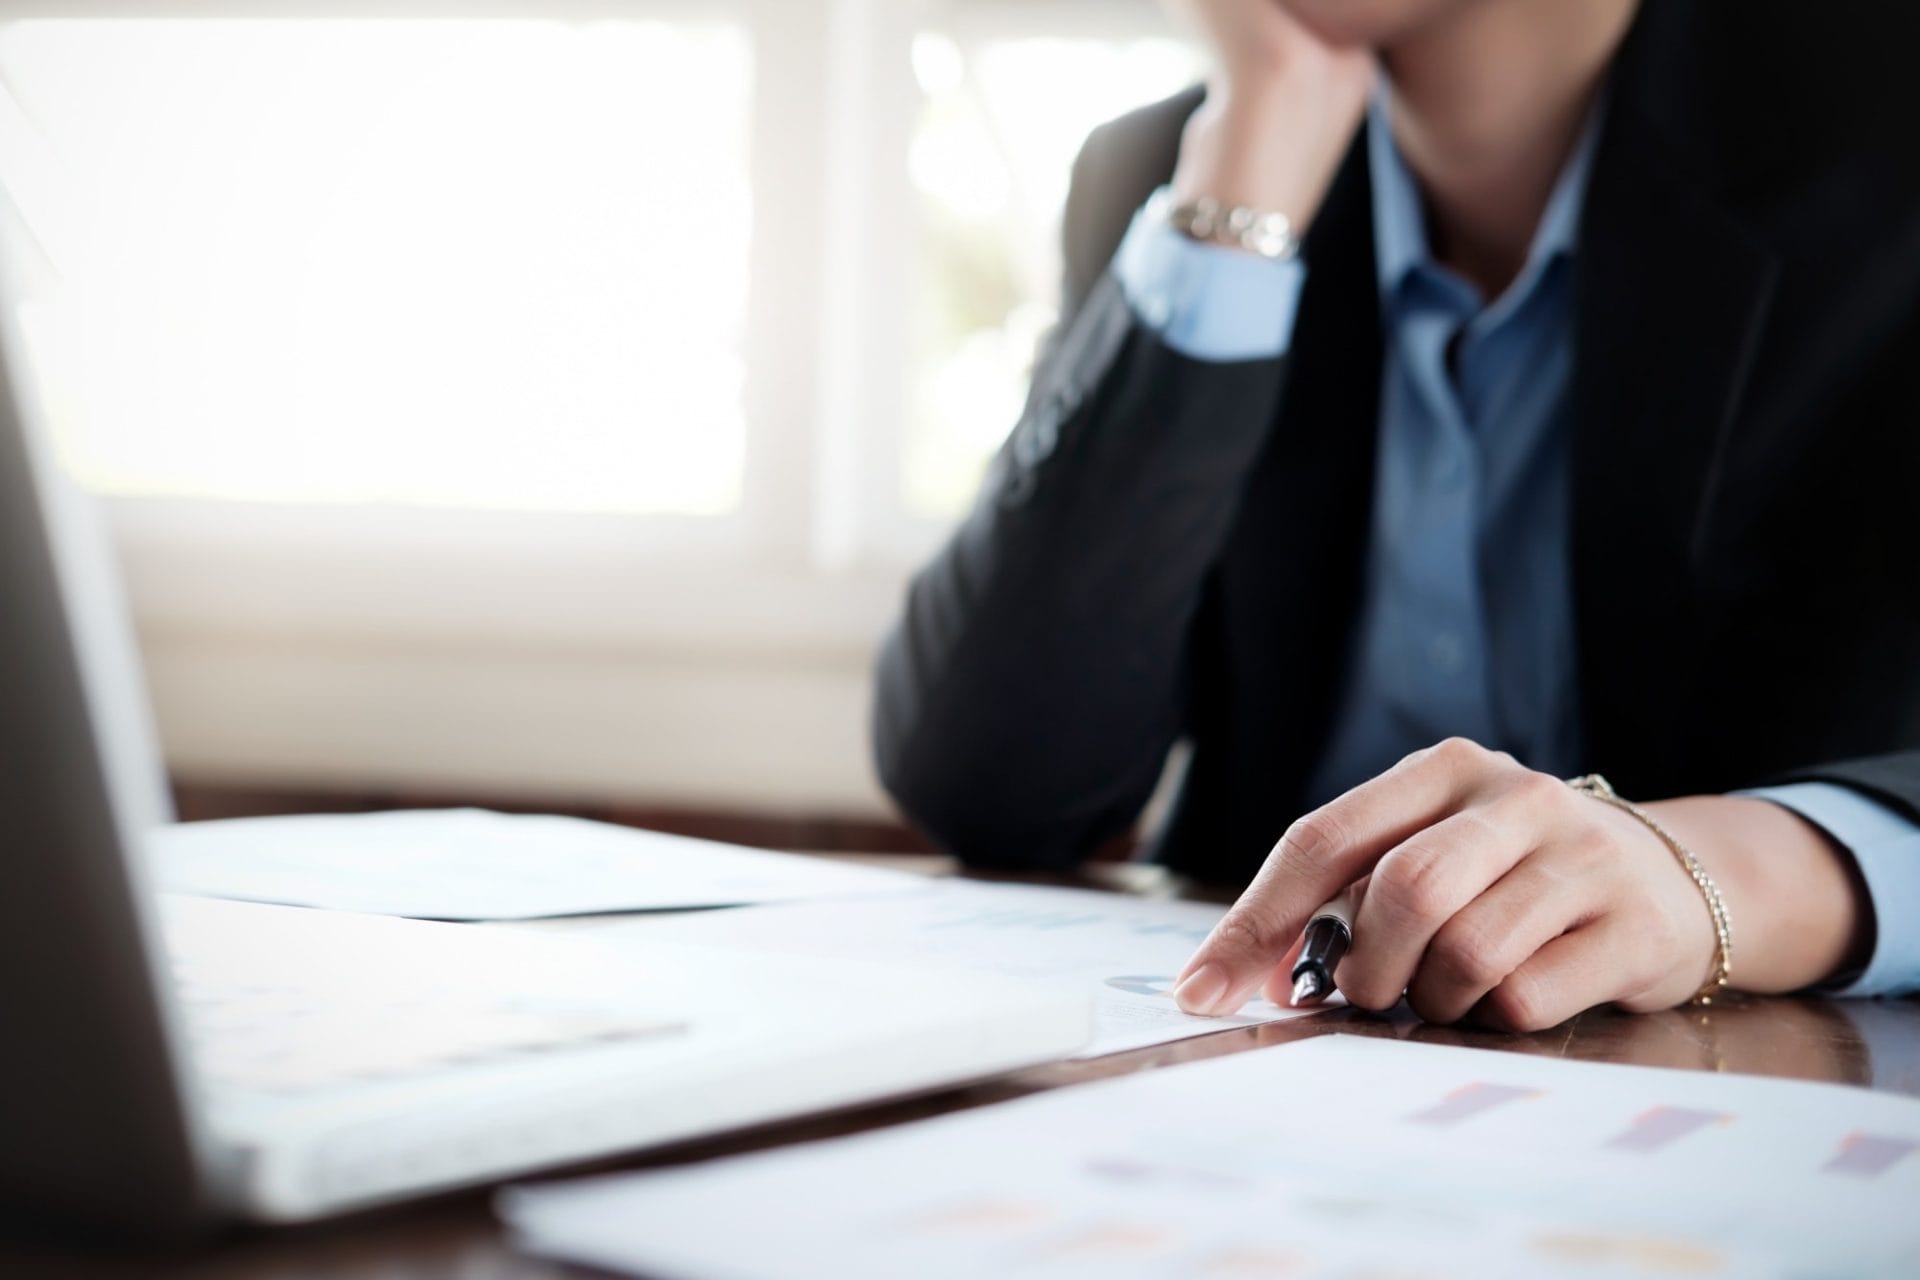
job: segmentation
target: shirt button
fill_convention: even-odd
[[[1458,674],[1465,665],[1465,645],[1457,633],[1446,631],[1435,634],[1429,644],[1429,658],[1434,667],[1441,672],[1449,675]]]
[[[1155,294],[1143,300],[1140,310],[1141,318],[1148,328],[1157,332],[1165,331],[1171,317],[1171,304],[1164,295]]]

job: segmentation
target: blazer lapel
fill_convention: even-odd
[[[1713,504],[1716,463],[1742,418],[1742,398],[1776,283],[1777,262],[1716,199],[1708,182],[1674,150],[1624,91],[1609,106],[1584,217],[1576,271],[1575,366],[1572,380],[1573,580],[1588,764],[1613,774],[1624,790],[1663,795],[1665,781],[1685,775],[1689,745],[1680,714],[1704,656],[1689,641],[1696,583]]]
[[[1236,791],[1236,828],[1263,849],[1296,813],[1309,771],[1321,754],[1348,658],[1362,589],[1378,425],[1381,338],[1364,131],[1347,156],[1302,251],[1309,267],[1275,427],[1249,478],[1239,522],[1221,571],[1222,635],[1234,653],[1230,668],[1241,686],[1215,692],[1234,706],[1235,760],[1263,765],[1258,776],[1242,776]]]

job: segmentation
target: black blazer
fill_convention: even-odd
[[[1575,261],[1572,576],[1586,767],[1637,799],[1722,791],[1782,778],[1821,778],[1856,787],[1918,819],[1920,812],[1920,175],[1920,8],[1880,3],[1715,5],[1647,0],[1614,65]],[[1305,782],[1325,745],[1354,635],[1371,501],[1382,343],[1363,138],[1349,154],[1304,249],[1310,270],[1289,355],[1223,365],[1184,359],[1134,320],[1107,267],[1133,212],[1171,173],[1197,90],[1102,126],[1076,161],[1066,215],[1065,317],[1041,360],[1026,409],[954,540],[918,577],[880,660],[874,731],[880,776],[907,813],[946,847],[975,863],[1059,867],[1075,862],[1136,819],[1175,740],[1190,738],[1193,758],[1159,856],[1208,880],[1244,881],[1302,805]]]

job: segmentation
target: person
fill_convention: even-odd
[[[1189,759],[1154,855],[1177,871],[1246,888],[1178,980],[1186,1011],[1225,1014],[1261,991],[1284,1000],[1289,961],[1308,915],[1352,883],[1364,894],[1336,984],[1353,1005],[1524,1031],[1605,1003],[1648,1012],[1733,990],[1887,993],[1920,988],[1920,527],[1920,170],[1910,151],[1920,86],[1905,64],[1920,26],[1911,6],[1607,0],[1188,0],[1218,64],[1205,86],[1101,127],[1076,159],[1065,214],[1064,318],[1039,360],[1027,406],[953,540],[917,577],[879,660],[873,730],[879,774],[906,814],[973,863],[1064,869],[1131,826],[1182,739]],[[1566,784],[1600,771],[1639,809]]]

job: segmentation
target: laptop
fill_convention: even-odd
[[[984,1077],[1069,1054],[1091,1034],[1085,992],[986,976],[916,973],[860,964],[762,957],[506,926],[461,925],[154,894],[138,857],[141,836],[171,819],[123,598],[90,510],[55,469],[28,395],[12,296],[0,285],[0,1031],[0,1220],[69,1223],[92,1236],[181,1237],[234,1217],[283,1223]]]

